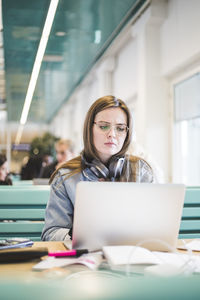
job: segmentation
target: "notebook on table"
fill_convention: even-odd
[[[184,184],[157,184],[141,183],[119,182],[81,182],[77,184],[74,214],[72,242],[72,247],[76,249],[86,248],[90,250],[98,250],[107,245],[138,245],[156,251],[168,251],[176,247],[183,207],[185,190]]]

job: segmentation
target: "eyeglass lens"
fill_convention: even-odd
[[[123,134],[127,132],[128,128],[127,126],[123,124],[119,124],[113,125],[108,123],[100,122],[94,122],[94,124],[96,124],[101,131],[106,132],[110,131],[113,126],[114,128],[116,133],[119,134]]]

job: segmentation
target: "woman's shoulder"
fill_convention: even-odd
[[[81,157],[80,155],[66,162],[61,165],[61,168],[69,169],[71,170],[80,169],[81,165]]]
[[[130,155],[129,157],[128,155],[127,161],[129,161],[131,165],[133,170],[134,170],[136,176],[135,180],[139,182],[153,182],[154,180],[154,176],[152,168],[148,162],[144,159],[138,156]]]
[[[79,172],[73,173],[73,170],[72,170],[68,168],[60,168],[55,175],[55,177],[53,179],[52,184],[62,183],[66,183],[65,184],[71,181],[75,181],[81,177],[81,172]]]
[[[70,169],[62,168],[58,170],[51,183],[51,190],[60,195],[66,195],[66,194],[71,198],[75,197],[74,196],[77,183],[82,180],[81,173],[82,172],[77,173],[73,175],[69,176],[71,170]]]
[[[126,155],[126,159],[132,163],[136,164],[134,163],[139,163],[149,166],[151,169],[151,167],[148,162],[144,159],[138,156],[133,155],[129,154],[131,155]]]
[[[74,158],[73,159],[66,162],[61,165],[52,175],[50,179],[50,183],[56,182],[55,181],[55,179],[62,178],[64,176],[70,177],[75,174],[80,173],[81,169],[81,161],[80,156]]]

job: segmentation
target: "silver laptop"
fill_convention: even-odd
[[[77,184],[72,240],[72,247],[76,249],[86,248],[90,250],[97,250],[106,245],[136,245],[157,251],[171,251],[176,247],[183,207],[185,190],[185,186],[181,184],[158,184],[118,182],[81,182]]]

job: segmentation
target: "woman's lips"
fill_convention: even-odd
[[[116,146],[116,144],[111,142],[107,142],[109,143],[105,143],[106,146],[111,147]]]

